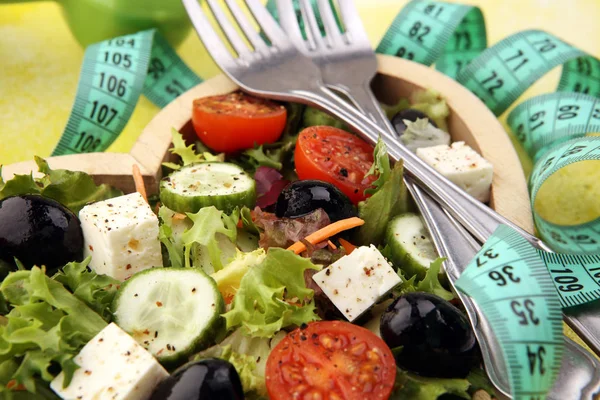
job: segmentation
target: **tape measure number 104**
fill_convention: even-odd
[[[142,93],[157,106],[164,107],[181,93],[202,82],[183,62],[160,34],[154,30],[149,30],[104,41],[90,46],[86,49],[74,104],[65,129],[52,155],[60,155],[104,151],[119,136],[132,114],[139,97]]]

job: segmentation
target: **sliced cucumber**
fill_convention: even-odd
[[[417,274],[417,279],[423,279],[431,262],[435,261],[437,255],[428,232],[421,219],[417,214],[407,213],[394,218],[388,225],[386,236],[386,242],[389,246],[391,254],[392,261],[394,265],[402,270],[404,275],[408,279]]]
[[[161,363],[170,366],[186,361],[188,356],[213,344],[220,335],[224,334],[224,321],[220,315],[224,310],[224,301],[213,279],[199,269],[181,268],[154,268],[136,274],[120,288],[113,302],[113,311],[115,322],[155,356]]]
[[[256,195],[255,181],[240,167],[232,163],[220,162],[204,162],[187,165],[169,175],[162,180],[160,186],[160,200],[164,205],[173,210],[182,213],[188,212],[195,213],[203,207],[213,206],[229,214],[234,208],[245,206],[251,208],[255,205]]]

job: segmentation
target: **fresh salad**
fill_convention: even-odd
[[[105,184],[97,185],[86,173],[51,169],[45,160],[36,158],[41,176],[21,175],[0,183],[0,394],[3,399],[315,399],[490,399],[494,394],[481,365],[479,348],[464,312],[448,284],[428,234],[403,184],[402,162],[391,163],[383,140],[374,147],[349,131],[345,124],[319,110],[296,104],[281,104],[237,92],[193,101],[194,139],[173,130],[172,160],[165,162],[158,195],[147,197],[138,175],[133,173],[138,191],[127,195]],[[446,124],[448,106],[436,92],[423,91],[386,109],[401,141],[446,176],[483,202],[489,201],[492,166],[464,142],[451,143]]]

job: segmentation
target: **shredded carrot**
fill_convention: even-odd
[[[148,202],[146,191],[141,172],[137,164],[134,164],[132,168],[132,173],[136,190],[137,192],[141,194],[145,201]]]
[[[364,224],[364,220],[357,217],[352,217],[346,219],[340,220],[326,226],[304,238],[307,241],[312,244],[320,243],[341,232]],[[297,255],[306,250],[305,244],[299,241],[288,247],[288,250],[293,250]]]
[[[332,240],[328,240],[327,243],[330,249],[332,250],[336,250],[337,248],[337,246],[332,242],[330,241]]]
[[[356,249],[356,246],[344,239],[340,238],[339,241],[340,244],[344,249],[347,256],[349,254]]]

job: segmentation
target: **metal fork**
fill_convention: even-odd
[[[449,280],[453,287],[455,282],[481,247],[465,231],[457,222],[430,197],[413,185],[408,187],[419,209],[440,256],[445,257],[444,267]],[[564,337],[565,345],[561,367],[553,387],[548,396],[550,400],[579,399],[593,399],[600,394],[600,362],[580,346],[567,337]],[[489,323],[476,304],[467,296],[456,290],[455,291],[462,302],[468,315],[480,346],[482,355],[488,376],[496,388],[505,396],[509,396],[509,383],[502,351],[497,340],[493,334]]]
[[[325,37],[321,36],[314,12],[309,0],[299,0],[301,13],[305,23],[307,40],[302,37],[291,0],[277,0],[279,16],[282,26],[291,40],[305,56],[312,58],[315,63],[320,66],[324,83],[334,89],[342,92],[362,111],[386,131],[390,140],[397,141],[397,136],[370,88],[370,83],[377,71],[377,61],[357,11],[352,2],[344,0],[339,2],[341,15],[346,32],[341,33],[328,0],[318,0],[319,12],[325,31]],[[600,347],[600,311],[593,304],[568,311],[565,316],[568,323],[598,354]],[[422,189],[413,184],[410,179],[406,179],[407,187],[423,197]],[[477,238],[483,242],[488,236]],[[545,250],[551,250],[542,246],[536,246]]]
[[[541,241],[467,194],[440,174],[397,141],[388,140],[386,131],[323,85],[320,70],[309,58],[300,53],[287,37],[259,0],[245,0],[248,7],[270,42],[268,45],[255,30],[234,0],[225,0],[227,5],[252,48],[248,47],[226,16],[215,0],[207,1],[217,21],[237,55],[232,56],[208,20],[197,0],[182,0],[198,35],[213,58],[223,71],[245,91],[259,96],[286,101],[293,101],[313,105],[326,110],[350,125],[368,142],[375,144],[379,136],[384,136],[391,157],[396,160],[403,159],[407,171],[415,181],[439,202],[479,240],[483,243],[501,223],[511,226],[536,247],[547,248]]]
[[[420,186],[447,210],[481,242],[485,241],[500,223],[509,225],[536,247],[549,250],[542,242],[467,194],[417,157],[396,140],[388,140],[388,130],[382,128],[328,89],[322,82],[320,69],[311,59],[300,53],[264,7],[259,0],[246,0],[246,4],[271,43],[266,43],[254,28],[235,0],[226,0],[227,5],[252,48],[248,47],[215,0],[207,1],[218,23],[236,53],[236,58],[232,55],[212,26],[197,0],[182,0],[190,18],[200,38],[215,61],[229,77],[244,90],[255,95],[285,101],[299,102],[313,105],[328,111],[354,128],[366,140],[374,144],[380,135],[384,137],[391,157],[396,160],[403,159],[406,169]],[[600,321],[594,321],[593,312],[578,311],[577,318],[570,316],[569,321],[572,327],[583,336],[597,352],[600,348]],[[598,331],[594,338],[588,329],[595,325]],[[353,38],[346,34],[346,41]]]

